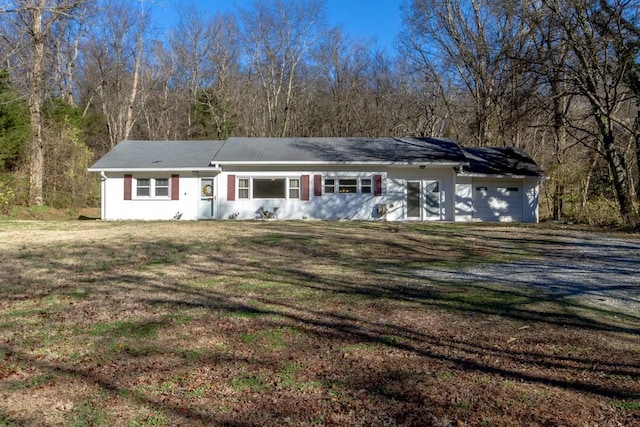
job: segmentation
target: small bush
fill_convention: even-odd
[[[15,201],[16,197],[15,191],[6,183],[0,181],[0,213],[5,214],[9,213]]]

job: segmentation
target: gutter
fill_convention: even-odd
[[[405,162],[383,161],[289,161],[285,162],[281,161],[220,161],[215,165],[220,166],[235,166],[239,165],[248,166],[290,166],[311,165],[316,166],[320,165],[337,166],[343,165],[348,166],[371,166],[375,165],[382,166],[400,166],[404,167],[423,166],[441,166],[445,167],[450,166],[458,166],[468,164],[464,162],[454,162],[450,161],[442,162],[435,161],[431,162]]]
[[[178,172],[221,172],[221,167],[180,167],[178,168],[89,168],[87,172],[97,172],[104,173],[105,171],[112,172],[125,172],[134,172],[132,173],[141,172],[169,172],[173,171]]]

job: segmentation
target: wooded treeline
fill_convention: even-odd
[[[376,50],[370,40],[358,40],[326,24],[323,0],[261,0],[227,15],[210,16],[185,2],[176,9],[177,20],[174,27],[161,31],[151,18],[149,2],[139,0],[0,0],[0,211],[15,205],[81,206],[97,202],[97,177],[85,173],[91,163],[123,139],[181,140],[186,139],[224,139],[230,136],[426,136],[453,138],[464,146],[518,146],[529,152],[544,169],[548,177],[543,186],[543,210],[554,218],[591,222],[617,221],[633,227],[638,223],[640,135],[640,11],[635,0],[407,0],[402,4],[403,24],[394,52]]]

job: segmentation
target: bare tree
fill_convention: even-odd
[[[296,80],[298,69],[309,52],[322,36],[322,23],[324,4],[322,0],[313,0],[302,2],[291,0],[273,0],[271,1],[255,1],[252,9],[241,9],[240,13],[245,49],[252,67],[251,71],[257,75],[260,81],[266,101],[266,108],[268,128],[266,130],[270,136],[284,136],[288,134]]]
[[[196,94],[196,98],[192,110],[198,113],[201,120],[199,124],[201,134],[200,137],[212,137],[218,139],[227,139],[238,124],[237,115],[237,108],[243,97],[239,95],[245,90],[237,84],[241,81],[239,61],[240,53],[239,29],[235,17],[230,15],[216,15],[214,19],[208,22],[210,48],[206,57],[204,72],[207,77]],[[207,124],[211,125],[211,129],[207,130]],[[202,121],[206,118],[206,122]]]
[[[619,142],[618,129],[627,125],[619,114],[622,107],[633,99],[633,94],[625,84],[625,80],[630,64],[621,57],[619,45],[623,39],[627,44],[637,44],[640,40],[637,33],[630,32],[627,26],[621,18],[630,15],[637,15],[637,4],[627,0],[544,0],[543,4],[563,32],[571,56],[563,66],[567,73],[567,77],[576,93],[581,96],[590,107],[590,116],[595,126],[591,133],[594,143],[588,145],[603,157],[608,164],[622,219],[627,226],[635,226],[638,222],[638,214],[634,206],[627,163]],[[591,131],[584,124],[573,121],[572,125],[584,131]]]
[[[206,62],[210,59],[213,46],[213,39],[211,19],[199,10],[194,4],[179,6],[177,12],[178,19],[176,27],[169,33],[169,47],[173,65],[173,79],[179,92],[183,92],[177,101],[183,103],[186,122],[186,137],[190,138],[194,131],[194,107],[196,103],[199,90],[210,85],[214,78],[205,70],[210,70],[211,66]]]
[[[408,24],[409,32],[405,39],[405,48],[411,44],[414,49],[418,49],[423,59],[428,59],[430,63],[440,64],[432,67],[435,71],[435,67],[456,73],[457,79],[463,83],[473,100],[473,134],[477,145],[482,146],[487,144],[491,136],[491,119],[495,112],[494,98],[496,90],[496,79],[499,74],[500,67],[498,50],[499,46],[493,46],[490,38],[492,30],[496,29],[494,17],[490,15],[484,0],[413,0],[405,11],[405,19]]]
[[[453,127],[458,138],[462,140],[468,139],[464,127],[470,128],[470,135],[476,145],[521,145],[525,140],[522,134],[531,108],[530,101],[535,83],[530,81],[531,76],[518,60],[527,53],[530,48],[528,24],[521,18],[522,11],[517,2],[507,2],[484,0],[412,0],[403,12],[408,29],[400,37],[400,49],[419,66],[421,71],[431,75],[427,80],[439,87],[439,91],[444,94],[451,114],[450,121],[459,121]]]
[[[312,62],[316,64],[308,78],[315,80],[310,90],[313,94],[313,106],[305,105],[304,110],[315,109],[314,113],[302,120],[311,131],[324,136],[347,136],[360,135],[363,131],[363,122],[362,117],[365,113],[365,107],[367,95],[367,80],[370,74],[371,66],[371,54],[364,40],[355,42],[344,36],[343,31],[337,28],[328,31],[326,36],[312,52]]]
[[[83,47],[84,52],[83,65],[85,69],[84,91],[83,92],[85,113],[92,107],[98,108],[106,120],[109,137],[108,148],[130,137],[139,113],[138,105],[140,76],[145,56],[145,39],[150,28],[148,15],[144,7],[144,2],[133,3],[123,0],[107,0],[99,12],[100,21]]]

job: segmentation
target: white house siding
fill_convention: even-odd
[[[136,198],[134,180],[132,191],[132,200],[124,200],[125,172],[108,172],[102,183],[102,218],[106,220],[171,220],[179,213],[182,220],[204,219],[199,214],[202,187],[201,178],[212,178],[215,186],[214,214],[210,219],[255,219],[257,210],[262,207],[269,212],[278,206],[278,219],[338,219],[371,220],[377,219],[377,205],[385,205],[387,209],[386,221],[403,221],[407,219],[406,190],[408,181],[419,181],[423,183],[434,180],[439,182],[440,202],[440,219],[447,221],[476,221],[480,220],[538,222],[539,178],[511,179],[497,179],[457,176],[451,167],[429,167],[422,169],[416,166],[381,167],[354,167],[344,166],[337,169],[330,165],[302,171],[294,166],[284,170],[280,168],[259,168],[223,167],[223,172],[166,171],[154,173],[130,173],[135,178],[169,177],[173,174],[179,175],[179,200]],[[239,199],[236,192],[236,201],[227,200],[227,186],[229,177],[280,178],[301,178],[304,174],[309,177],[309,200],[293,199]],[[314,194],[314,178],[317,174],[327,178],[351,177],[372,179],[376,175],[382,176],[382,195],[357,193],[353,194]],[[480,212],[478,202],[473,200],[473,194],[477,186],[492,188],[518,187],[521,201],[510,209],[518,209],[518,213]]]
[[[524,203],[523,222],[535,223],[539,222],[539,178],[525,178],[523,183]]]
[[[473,187],[472,179],[469,177],[457,177],[455,188],[455,221],[464,222],[469,222],[473,220],[473,201],[472,197],[473,193],[472,191]]]
[[[136,190],[134,181],[132,191],[132,200],[125,200],[125,173],[106,173],[102,180],[102,218],[106,220],[172,220],[177,214],[181,214],[181,220],[197,220],[197,209],[199,193],[199,178],[191,172],[173,172],[139,173],[132,172],[133,178],[170,178],[173,173],[179,175],[179,200],[172,200],[168,197],[160,199],[138,198],[134,195]]]
[[[282,169],[270,171],[245,168],[232,168],[223,166],[223,172],[219,175],[217,183],[217,219],[255,219],[260,208],[271,212],[277,207],[277,219],[338,219],[371,220],[376,218],[376,206],[385,202],[386,172],[377,169],[371,170],[362,167],[344,168],[320,168],[313,170],[296,170],[293,166],[284,172]],[[302,176],[307,176],[309,180],[308,188],[309,200],[302,200],[303,187],[300,189],[300,198],[270,199],[254,199],[250,193],[249,199],[240,199],[238,192],[238,180],[255,178],[262,179],[299,179],[302,187]],[[371,193],[325,194],[323,185],[322,195],[315,196],[315,176],[322,176],[323,180],[327,178],[364,178],[373,180],[375,175],[380,175],[382,179],[382,196],[376,196],[373,192],[373,187]],[[235,181],[235,200],[228,200],[227,193],[230,178]]]
[[[388,172],[387,191],[388,196],[386,202],[389,209],[387,219],[393,221],[402,221],[407,219],[407,181],[418,181],[422,183],[429,181],[436,181],[439,183],[440,203],[440,219],[447,221],[454,221],[454,203],[455,199],[454,194],[455,173],[452,166],[440,166],[426,167],[422,169],[417,166],[408,166],[404,167],[390,167]]]

